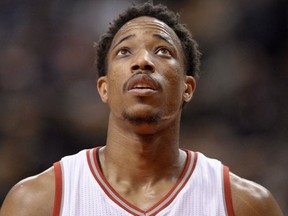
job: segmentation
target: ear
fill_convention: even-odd
[[[183,99],[185,102],[189,102],[192,98],[194,92],[196,88],[196,79],[195,81],[194,77],[190,76],[186,76],[185,85],[185,90],[183,94]]]
[[[104,103],[107,103],[108,99],[108,88],[107,77],[105,76],[101,76],[97,81],[97,89],[99,94],[101,98]]]

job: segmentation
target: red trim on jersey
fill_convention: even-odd
[[[193,153],[194,157],[193,161],[191,161],[192,156],[192,152],[187,151],[187,160],[183,171],[180,177],[174,186],[169,191],[162,199],[146,211],[142,210],[130,203],[118,194],[105,178],[103,174],[97,161],[96,153],[97,149],[97,148],[91,150],[87,150],[87,157],[89,166],[92,173],[94,177],[103,190],[109,198],[122,208],[133,215],[137,215],[136,212],[140,214],[151,215],[149,216],[155,215],[165,208],[175,199],[187,182],[191,176],[195,168],[198,156],[198,153]],[[94,151],[92,152],[93,162],[91,159],[90,151]],[[96,169],[97,175],[94,170],[93,165]],[[124,206],[127,205],[127,207]]]
[[[157,206],[167,199],[169,196],[183,180],[186,173],[189,167],[188,165],[191,163],[191,158],[192,156],[190,151],[186,151],[187,153],[187,161],[184,170],[183,170],[181,175],[177,182],[167,195],[163,198],[155,205],[150,209],[146,212],[148,212]],[[156,215],[165,208],[170,205],[170,204],[177,196],[190,178],[195,169],[198,157],[198,156],[197,152],[192,152],[194,153],[194,157],[192,169],[189,174],[189,175],[185,180],[184,182],[174,195],[164,206],[154,213],[152,214],[155,215]]]
[[[231,189],[229,169],[227,166],[225,166],[223,167],[224,171],[224,190],[226,206],[228,216],[235,216],[233,208],[232,199]]]
[[[94,163],[96,167],[97,171],[100,176],[100,177],[113,193],[123,202],[129,206],[133,209],[142,213],[146,213],[144,211],[131,204],[120,196],[114,189],[107,181],[104,176],[97,161],[96,152],[98,148],[102,148],[101,147],[97,147],[93,149],[92,148],[93,153],[93,157]],[[105,187],[98,177],[96,175],[93,168],[91,159],[89,154],[91,150],[87,150],[86,154],[88,159],[88,164],[93,175],[96,180],[101,187],[105,194],[118,205],[125,209],[128,212],[133,215],[135,215],[135,212],[131,211],[120,203],[121,202],[117,201]]]
[[[57,163],[54,163],[55,183],[55,194],[54,201],[53,216],[58,216],[60,215],[62,198],[62,173],[61,166],[60,162],[55,162]]]

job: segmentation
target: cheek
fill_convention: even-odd
[[[181,91],[183,90],[184,78],[183,73],[184,73],[180,66],[177,63],[176,67],[175,65],[170,66],[163,70],[165,71],[164,76],[167,82],[170,89],[176,94]]]
[[[119,67],[118,68],[116,64],[109,68],[107,78],[108,76],[108,104],[112,107],[115,112],[122,110],[125,105],[126,97],[123,91],[123,86],[127,79],[128,74],[125,74],[124,67],[119,65]]]
[[[116,77],[112,77],[114,78],[110,78],[108,84],[108,103],[112,103],[110,102],[114,101],[112,102],[117,101],[118,98],[120,98],[121,89],[120,86],[121,86],[119,82]]]
[[[185,88],[185,84],[184,80],[183,71],[178,68],[172,67],[174,68],[169,68],[171,69],[169,73],[164,73],[166,74],[164,77],[165,87],[166,89],[164,90],[168,93],[166,95],[167,99],[167,102],[170,106],[177,107],[181,106],[183,102],[183,95]],[[169,71],[167,70],[166,70],[167,72]]]
[[[113,64],[113,66],[108,66],[107,71],[107,75],[109,87],[108,89],[109,94],[109,98],[111,101],[111,97],[115,97],[121,93],[120,91],[122,91],[122,78],[124,77],[120,75],[123,74],[123,65],[121,66],[122,65]]]

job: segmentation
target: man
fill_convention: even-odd
[[[162,5],[154,6],[151,2],[138,6],[132,6],[115,20],[113,24],[97,45],[98,53],[97,65],[99,74],[97,85],[98,91],[103,102],[108,104],[110,109],[106,146],[82,151],[75,155],[66,157],[49,169],[38,175],[24,180],[15,185],[8,194],[1,210],[1,216],[34,216],[63,215],[67,216],[80,215],[87,216],[94,215],[143,215],[200,216],[204,215],[269,216],[278,216],[283,215],[271,194],[261,186],[230,173],[228,168],[216,160],[207,158],[200,153],[179,149],[180,119],[183,105],[191,100],[196,87],[195,79],[199,70],[199,53],[197,45],[186,28],[178,22],[177,16]]]

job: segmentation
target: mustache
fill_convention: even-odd
[[[124,83],[123,88],[123,92],[128,90],[129,85],[134,82],[138,80],[143,80],[145,82],[152,83],[156,86],[159,87],[161,86],[159,82],[149,74],[148,73],[144,73],[140,71],[135,73]]]

